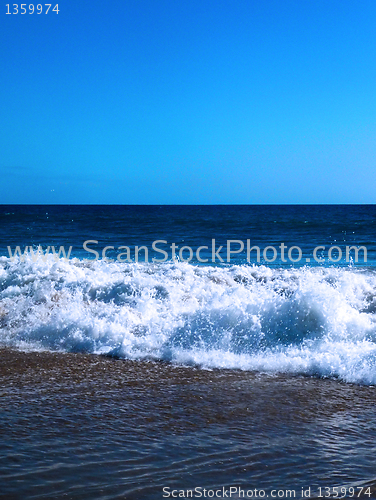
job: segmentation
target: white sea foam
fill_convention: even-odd
[[[272,269],[263,266],[201,267],[183,263],[137,264],[54,260],[51,256],[47,261],[27,259],[23,262],[2,257],[0,261],[0,341],[2,345],[23,348],[60,350],[74,352],[104,353],[132,359],[152,359],[210,367],[308,374],[340,378],[345,381],[369,384],[376,384],[376,272],[357,269],[328,268]]]

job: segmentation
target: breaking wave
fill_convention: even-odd
[[[4,346],[26,349],[43,349],[104,354],[131,359],[149,359],[208,368],[225,368],[334,377],[350,383],[376,384],[376,271],[350,268],[325,268],[273,269],[262,266],[209,267],[178,263],[149,264],[90,262],[49,258],[45,261],[28,259],[23,262],[2,257],[0,261],[0,343]]]

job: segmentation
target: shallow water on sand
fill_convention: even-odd
[[[373,498],[376,481],[376,387],[346,384],[332,380],[225,370],[202,370],[163,363],[124,360],[92,355],[44,352],[25,353],[3,348],[0,352],[0,443],[0,498],[139,499],[163,499],[163,487],[174,489],[227,487],[235,485],[245,488],[263,488],[269,494],[273,488],[296,489],[296,498],[300,498],[301,488],[311,487],[313,496],[319,487],[370,485]]]

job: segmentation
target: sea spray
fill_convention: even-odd
[[[0,258],[0,341],[2,345],[22,348],[97,353],[133,359],[150,359],[209,368],[228,368],[275,373],[280,372],[340,378],[345,381],[368,384],[376,384],[376,273],[371,270],[348,268],[325,268],[273,269],[262,266],[207,267],[175,262],[155,264],[137,263],[67,261],[48,254],[44,260],[27,257]]]

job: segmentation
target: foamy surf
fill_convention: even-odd
[[[142,264],[92,262],[55,260],[52,256],[44,261],[0,259],[0,342],[9,347],[106,354],[131,359],[150,359],[209,368],[225,368],[334,377],[350,383],[376,384],[376,274],[372,271],[350,268],[322,268],[272,269],[261,266],[203,267],[182,263]]]

